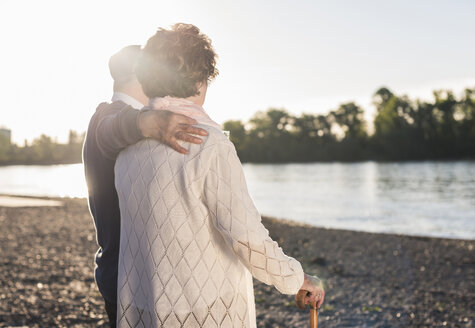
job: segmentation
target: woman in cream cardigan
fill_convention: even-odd
[[[168,110],[188,115],[196,119],[200,127],[208,131],[209,135],[200,145],[188,144],[188,155],[180,154],[152,139],[146,139],[124,150],[118,157],[115,168],[115,178],[121,210],[121,238],[118,283],[118,323],[120,327],[256,327],[256,321],[252,277],[276,287],[281,293],[296,294],[301,288],[310,291],[306,301],[316,301],[319,307],[323,301],[324,293],[320,279],[306,275],[298,261],[284,254],[276,242],[271,239],[248,193],[242,167],[233,145],[222,132],[220,126],[210,119],[202,107],[206,95],[207,85],[218,73],[215,67],[216,55],[208,38],[193,25],[177,24],[170,29],[160,29],[148,41],[137,64],[136,73],[145,93],[150,99],[151,110]]]

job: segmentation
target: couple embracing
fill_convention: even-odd
[[[96,255],[96,281],[103,296],[112,326],[127,327],[256,327],[256,320],[252,277],[275,287],[282,293],[295,294],[301,289],[308,290],[307,302],[316,301],[319,307],[323,301],[324,293],[320,280],[304,273],[299,262],[285,254],[276,242],[271,239],[248,193],[242,167],[233,145],[203,108],[209,82],[217,76],[216,55],[209,38],[191,24],[176,24],[170,29],[159,29],[143,48],[135,46],[125,48],[111,59],[109,65],[114,81],[114,95],[112,104],[101,104],[92,118],[87,133],[84,149],[84,160],[90,207],[96,226],[99,249]]]

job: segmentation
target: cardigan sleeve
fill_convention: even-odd
[[[111,160],[115,160],[120,151],[131,145],[136,143],[144,138],[137,125],[137,121],[140,111],[130,106],[124,104],[121,106],[113,106],[105,107],[104,109],[100,108],[96,111],[98,121],[95,132],[97,145],[102,154]]]
[[[268,231],[261,222],[261,218],[248,192],[241,163],[231,142],[225,140],[218,143],[216,150],[216,155],[212,161],[204,183],[204,197],[214,224],[221,234],[226,242],[233,250],[241,261],[255,278],[269,285],[274,285],[282,294],[296,294],[303,284],[304,274],[300,263],[292,257],[287,256],[275,241],[271,239]]]

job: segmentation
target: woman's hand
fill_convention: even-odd
[[[306,290],[308,292],[305,298],[305,304],[315,302],[318,309],[324,302],[325,291],[324,290],[322,281],[317,277],[304,274],[304,282],[300,290]]]

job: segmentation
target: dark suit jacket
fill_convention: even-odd
[[[97,240],[99,247],[95,257],[96,264],[95,277],[99,290],[107,302],[117,303],[117,281],[120,233],[120,215],[119,204],[114,182],[114,171],[115,159],[121,150],[140,141],[143,137],[137,126],[137,119],[139,111],[121,101],[110,103],[100,103],[90,121],[83,148],[83,160],[89,196],[89,207],[95,223]]]

